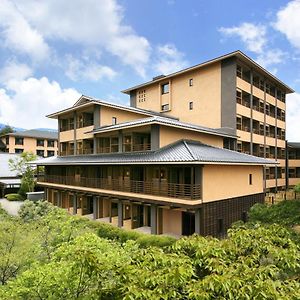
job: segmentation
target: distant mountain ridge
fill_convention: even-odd
[[[46,128],[33,128],[31,129],[37,130],[51,132],[57,132],[57,130],[56,129]],[[17,127],[11,126],[14,130],[15,131],[24,131],[29,129],[27,129]],[[8,125],[6,124],[0,123],[0,130],[6,126]]]

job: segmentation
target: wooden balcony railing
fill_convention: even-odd
[[[174,198],[191,199],[201,199],[201,188],[200,184],[179,184],[164,182],[159,182],[156,178],[151,181],[138,181],[127,179],[93,178],[83,177],[67,176],[45,175],[41,175],[37,177],[39,182],[43,182],[60,184],[74,186],[78,186],[111,190],[129,192],[153,195],[170,197]]]

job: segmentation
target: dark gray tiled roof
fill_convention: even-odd
[[[229,132],[228,128],[223,128],[225,129],[220,128],[216,129],[192,124],[178,121],[178,120],[171,119],[159,116],[154,117],[144,118],[127,122],[121,123],[114,125],[104,126],[96,129],[91,132],[95,133],[99,133],[114,130],[130,127],[150,124],[154,123],[168,126],[179,127],[179,128],[191,130],[215,135],[233,137],[237,137]]]
[[[288,146],[292,148],[300,148],[300,142],[288,142]]]
[[[33,129],[31,130],[27,130],[10,133],[9,135],[13,136],[24,137],[40,138],[56,140],[58,139],[58,133],[54,131],[49,131],[37,130]]]
[[[115,153],[98,155],[67,156],[65,157],[54,157],[42,159],[33,163],[40,165],[77,165],[126,164],[144,164],[148,163],[155,164],[168,164],[177,163],[182,164],[186,163],[199,164],[244,164],[261,165],[276,164],[274,160],[269,160],[229,150],[206,145],[199,142],[186,140],[181,140],[155,151],[126,153]]]

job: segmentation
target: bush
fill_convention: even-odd
[[[269,206],[265,204],[255,204],[251,209],[249,213],[249,221],[256,222],[258,221],[264,223],[268,223],[270,224],[275,223],[283,225],[295,225],[300,224],[300,200],[286,200],[279,203],[275,205]]]
[[[177,240],[174,238],[165,236],[151,235],[146,234],[135,231],[122,229],[114,226],[110,224],[100,223],[98,230],[98,236],[104,238],[112,240],[116,240],[123,243],[129,240],[133,240],[137,242],[142,248],[146,248],[151,246],[162,247],[166,247],[171,245]]]
[[[25,222],[33,220],[36,220],[44,216],[49,213],[52,209],[55,209],[52,204],[46,201],[36,201],[34,202],[29,200],[25,200],[23,205],[21,206],[19,211],[19,215]]]
[[[5,197],[7,200],[12,201],[23,201],[25,200],[23,196],[19,194],[15,193],[10,193],[12,194],[6,194]]]

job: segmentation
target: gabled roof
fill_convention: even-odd
[[[33,162],[33,164],[42,165],[116,165],[139,164],[191,164],[242,165],[274,165],[277,163],[273,160],[269,160],[221,148],[218,148],[195,141],[185,140],[181,140],[164,147],[156,151],[124,153],[115,153],[96,155],[68,156],[62,157],[52,157],[43,159]]]
[[[287,93],[291,93],[295,91],[292,89],[276,77],[245,54],[242,51],[239,50],[232,52],[204,62],[188,68],[169,74],[165,76],[158,76],[156,77],[152,80],[132,87],[124,90],[122,92],[130,95],[130,91],[136,90],[136,89],[150,85],[154,83],[165,81],[165,80],[190,71],[204,67],[213,63],[219,62],[225,59],[231,58],[232,57],[236,57],[243,61],[245,61],[268,77],[275,81],[283,87]]]
[[[172,119],[159,116],[154,116],[156,117],[152,117],[135,120],[117,124],[115,125],[104,126],[93,130],[91,133],[100,133],[112,131],[127,128],[137,127],[142,125],[146,125],[157,124],[162,125],[179,128],[204,133],[221,136],[231,137],[235,138],[236,135],[228,133],[228,129],[222,128],[215,129],[202,126],[181,122],[177,120]]]
[[[27,130],[10,133],[4,135],[4,136],[8,135],[13,136],[23,137],[40,138],[46,139],[57,140],[58,138],[58,133],[55,131],[48,131],[32,129],[33,130]]]
[[[103,100],[97,99],[82,95],[75,103],[73,106],[63,110],[47,115],[47,117],[52,118],[56,118],[61,114],[63,114],[77,110],[79,108],[84,108],[91,105],[97,105],[109,107],[131,112],[136,113],[147,116],[158,116],[162,115],[161,113],[149,110],[146,110],[138,108],[128,106],[124,105],[107,102]],[[177,118],[171,117],[166,117],[171,119],[175,119]]]

